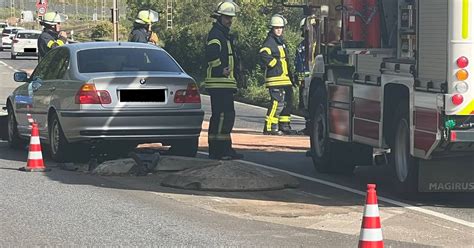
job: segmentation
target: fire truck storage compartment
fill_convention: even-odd
[[[379,85],[380,81],[379,79],[381,75],[381,66],[385,58],[392,58],[395,54],[395,49],[371,49],[371,54],[357,54],[352,56],[352,59],[356,68],[356,73],[354,78],[355,82],[360,83],[374,84]]]
[[[381,11],[379,8],[379,0],[343,0],[343,19],[344,25],[343,36],[344,46],[348,48],[360,47],[369,48],[381,48]]]
[[[338,140],[347,142],[352,140],[351,129],[352,131],[352,80],[348,79],[338,79],[338,84],[328,84],[328,111],[329,133],[330,138]]]
[[[448,1],[452,0],[418,0],[418,30],[417,34],[418,46],[417,56],[418,60],[417,70],[418,74],[417,77],[420,83],[421,88],[428,88],[441,89],[443,83],[445,83],[447,79],[448,47],[447,40],[448,42]]]

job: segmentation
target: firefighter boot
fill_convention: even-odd
[[[263,134],[266,135],[274,135],[281,136],[285,134],[281,131],[277,129],[277,125],[273,124],[269,124],[267,120],[265,123],[265,125],[263,130]]]
[[[279,126],[281,131],[286,135],[296,135],[298,134],[297,131],[292,129],[289,122],[283,122],[285,123],[280,123]]]

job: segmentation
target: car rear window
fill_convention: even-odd
[[[39,33],[18,33],[17,36],[17,38],[22,39],[38,39],[40,35]]]
[[[10,29],[5,29],[1,32],[3,33],[8,34],[10,34],[12,30]]]
[[[79,73],[115,72],[130,71],[146,71],[169,72],[183,72],[178,65],[168,54],[163,51],[154,49],[130,48],[103,48],[99,49],[90,49],[77,52]]]

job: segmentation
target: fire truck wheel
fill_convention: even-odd
[[[391,157],[390,161],[394,172],[394,184],[398,193],[412,193],[417,192],[418,176],[418,160],[410,154],[410,122],[408,109],[408,101],[403,101],[398,108],[395,117],[395,125]]]
[[[353,172],[355,165],[351,155],[351,144],[339,142],[330,141],[328,133],[326,112],[326,108],[322,102],[316,108],[311,120],[312,130],[310,137],[311,141],[311,152],[314,168],[321,173],[327,173],[350,174]]]

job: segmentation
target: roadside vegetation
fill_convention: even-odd
[[[160,45],[176,58],[186,71],[199,82],[203,82],[207,65],[204,59],[204,51],[207,34],[211,28],[213,20],[210,15],[221,0],[203,1],[175,1],[173,15],[173,29],[166,29],[166,0],[126,0],[121,3],[127,5],[127,10],[121,13],[119,36],[119,40],[127,40],[136,13],[141,9],[151,8],[157,10],[161,13],[160,21],[153,26],[153,30],[158,33],[160,40]],[[277,4],[272,4],[270,0],[235,0],[242,9],[233,23],[232,33],[236,38],[236,44],[237,52],[240,58],[238,88],[237,98],[241,101],[263,106],[270,103],[268,93],[264,86],[264,72],[257,66],[257,53],[269,30],[268,26],[269,20],[274,13],[280,13],[287,17],[289,24],[285,30],[285,38],[289,47],[291,67],[296,47],[301,40],[298,24],[303,16],[301,9],[293,9],[283,8]],[[78,41],[87,41],[94,40],[101,41],[112,40],[112,25],[108,19],[96,21],[92,21],[82,13],[78,16],[69,15],[69,20],[62,28],[69,31],[74,29],[74,39]],[[1,8],[2,16],[7,15],[11,9]],[[295,87],[295,106],[296,104],[298,91]]]

